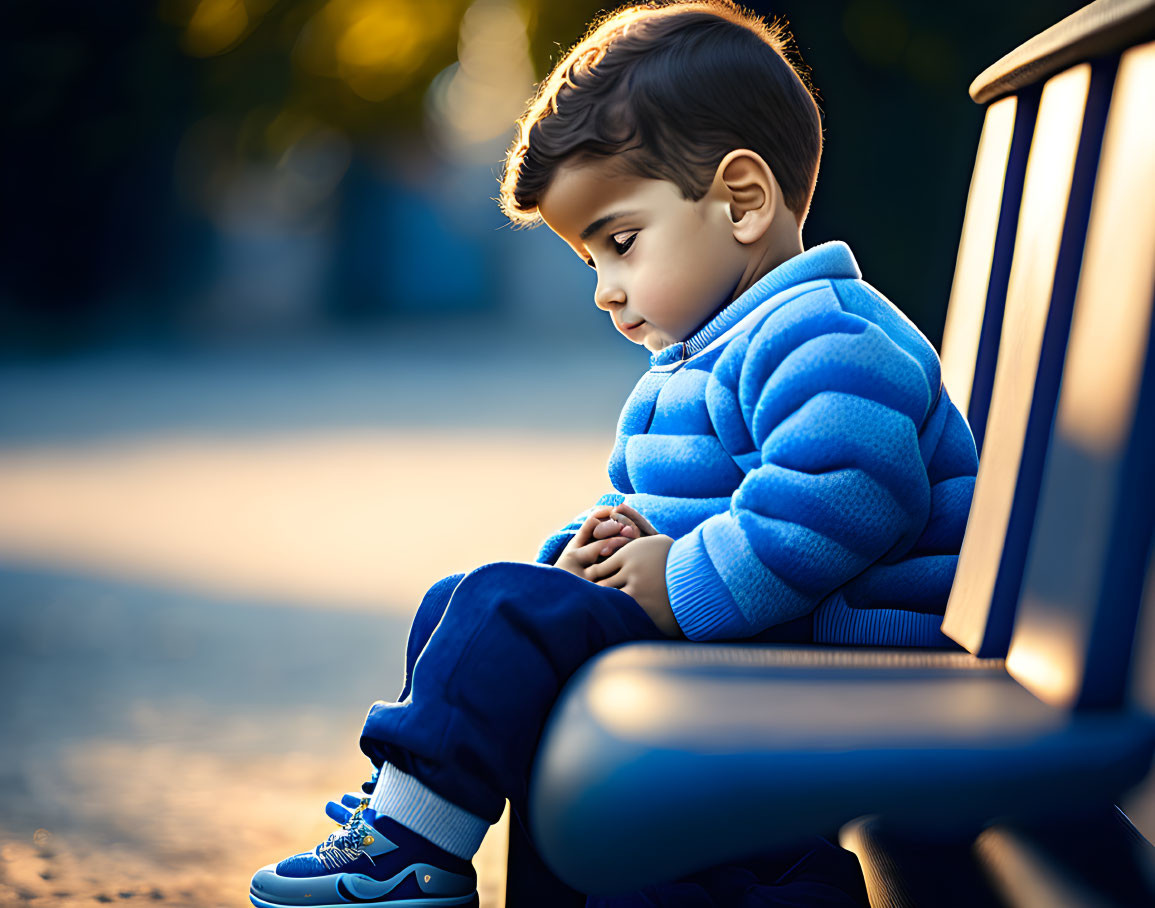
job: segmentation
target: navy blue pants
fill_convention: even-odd
[[[427,592],[414,618],[407,646],[405,684],[397,702],[372,704],[362,731],[361,748],[376,765],[386,760],[456,805],[492,823],[498,820],[508,797],[513,815],[511,834],[529,841],[525,823],[530,769],[546,719],[564,684],[583,663],[607,648],[623,642],[665,639],[640,606],[626,593],[595,585],[552,566],[521,563],[495,563],[441,580]],[[679,882],[612,899],[590,899],[590,905],[611,906],[816,905],[865,905],[865,894],[856,858],[819,838],[794,851],[715,869]],[[530,878],[509,883],[543,897],[549,889],[550,905],[582,904],[585,900],[556,880],[533,855],[524,869]],[[731,886],[753,898],[739,902],[729,892]]]
[[[627,594],[588,582],[553,566],[519,563],[495,563],[439,581],[425,596],[414,619],[408,645],[405,687],[397,703],[377,702],[371,707],[362,732],[361,748],[376,765],[386,760],[456,805],[493,824],[500,818],[506,797],[516,805],[526,799],[529,771],[546,718],[566,681],[588,659],[610,646],[627,641],[659,639],[663,636],[639,605]]]

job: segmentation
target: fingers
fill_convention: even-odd
[[[599,557],[606,557],[611,555],[632,540],[632,537],[621,535],[606,540],[598,551]]]
[[[593,529],[593,538],[602,539],[623,535],[629,538],[637,538],[640,534],[636,527],[627,521],[610,518],[602,521]]]
[[[634,509],[627,507],[623,510],[620,506],[610,510],[605,519],[594,529],[594,538],[608,538],[619,535],[623,535],[629,538],[639,538],[643,533],[634,517],[640,517]]]
[[[592,541],[594,530],[599,524],[607,520],[610,516],[611,509],[607,506],[601,506],[594,509],[582,524],[570,544],[578,547],[583,546]]]
[[[611,555],[631,540],[615,537],[608,540],[593,540],[583,546],[573,546],[564,553],[563,559],[558,560],[557,566],[567,569],[576,568],[585,579],[593,579],[587,575],[587,571],[601,561],[604,557]]]
[[[629,583],[631,576],[629,571],[621,569],[620,563],[616,562],[614,567],[607,567],[608,560],[597,563],[584,571],[584,578],[603,587],[622,589]]]
[[[600,583],[604,579],[612,576],[620,571],[624,564],[620,549],[603,560],[591,565],[585,572],[587,579]]]
[[[614,508],[611,512],[609,519],[614,520],[626,525],[637,528],[637,521],[633,518],[638,513],[627,506],[622,505]]]
[[[593,529],[592,535],[594,539],[604,539],[609,537],[618,535],[624,525],[612,519],[599,521]]]
[[[649,521],[635,509],[626,504],[622,504],[612,509],[611,518],[619,521],[626,520],[632,522],[643,535],[658,535],[657,531]]]
[[[628,537],[616,536],[606,540],[595,540],[577,550],[582,564],[587,566],[613,555],[617,551],[632,540]]]

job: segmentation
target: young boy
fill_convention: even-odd
[[[783,35],[722,0],[627,8],[601,23],[557,65],[522,119],[503,177],[502,206],[515,222],[541,219],[598,273],[594,300],[624,335],[651,351],[651,364],[624,406],[608,470],[616,493],[546,543],[537,564],[496,563],[436,583],[419,606],[408,644],[406,682],[399,701],[371,706],[360,743],[380,774],[329,812],[345,826],[317,848],[257,871],[250,890],[254,905],[477,905],[471,857],[506,801],[523,817],[530,767],[547,714],[566,680],[589,657],[617,643],[668,638],[908,645],[944,644],[938,630],[954,571],[978,464],[970,431],[942,387],[936,353],[916,328],[864,281],[846,245],[830,243],[804,251],[800,233],[817,177],[822,128],[812,96],[782,54]]]

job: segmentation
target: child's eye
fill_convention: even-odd
[[[615,252],[619,255],[624,254],[632,245],[637,236],[637,231],[616,234],[611,237],[611,242]]]

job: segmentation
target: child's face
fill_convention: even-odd
[[[748,249],[735,239],[726,200],[711,190],[699,201],[686,200],[673,182],[615,174],[604,161],[562,165],[540,199],[539,210],[547,225],[598,273],[594,304],[608,312],[621,334],[654,352],[686,338],[731,300],[749,262]]]

